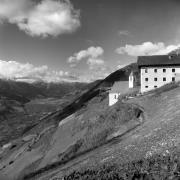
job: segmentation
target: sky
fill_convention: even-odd
[[[137,56],[148,55],[166,54],[180,46],[180,0],[0,0],[0,78],[16,79],[21,80],[43,80],[48,82],[73,81],[88,82],[105,77],[114,71],[137,60]]]

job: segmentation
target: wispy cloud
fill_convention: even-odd
[[[120,30],[119,32],[118,30],[118,35],[121,36],[129,36],[130,34],[131,33],[127,30]]]
[[[0,0],[0,19],[1,23],[6,22],[13,24],[16,24],[19,28],[21,30],[32,36],[41,36],[46,37],[50,35],[53,36],[57,36],[61,34],[74,32],[79,26],[80,28],[80,12],[79,10],[75,10],[73,6],[69,0],[43,0],[38,3],[35,3],[35,1],[29,0]]]
[[[23,81],[30,80],[34,81],[39,80],[41,80],[47,82],[52,82],[69,81],[78,80],[78,78],[76,79],[73,75],[73,78],[70,72],[59,70],[61,71],[54,71],[49,69],[48,66],[45,65],[37,67],[29,63],[20,63],[16,61],[8,61],[0,60],[0,77],[3,78],[8,79],[25,80]]]
[[[105,63],[103,59],[101,59],[102,54],[103,56],[104,51],[102,47],[92,47],[94,46],[87,48],[89,49],[79,51],[79,52],[74,54],[73,56],[69,57],[67,61],[70,65],[74,67],[75,66],[80,62],[83,60],[85,60],[89,66],[90,69],[92,69],[96,66],[100,66],[104,64]]]
[[[81,82],[82,81],[89,82],[94,81],[98,79],[102,79],[104,78],[112,72],[112,70],[108,65],[107,67],[106,61],[103,60],[104,50],[103,48],[98,46],[99,47],[97,47],[92,46],[84,50],[82,50],[76,53],[74,53],[74,55],[68,58],[67,62],[69,63],[71,67],[77,67],[76,69],[79,71],[78,75],[77,75]],[[80,67],[76,66],[81,62],[85,62],[88,66],[89,69],[85,72],[80,73],[79,70],[79,68]]]
[[[90,69],[93,69],[99,66],[105,65],[103,64],[105,63],[104,60],[95,58],[90,58],[87,60],[87,64],[88,64]]]
[[[176,45],[170,45],[166,46],[163,42],[154,43],[150,42],[145,42],[139,45],[129,45],[129,44],[123,47],[117,48],[116,51],[119,54],[126,54],[130,56],[134,56],[151,55],[163,55],[168,53],[172,51],[173,50],[178,49],[176,48],[180,47],[180,44]]]

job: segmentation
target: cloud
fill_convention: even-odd
[[[21,30],[32,36],[39,36],[46,37],[50,35],[53,36],[57,36],[61,34],[74,32],[79,26],[80,28],[80,12],[79,10],[75,10],[73,6],[69,0],[43,0],[38,3],[33,2],[35,1],[29,0],[0,0],[0,20],[3,24],[3,22],[7,22],[11,24],[16,24],[19,28]]]
[[[103,61],[105,60],[93,58],[89,58],[87,61],[88,66],[89,64],[90,69],[93,69],[99,66],[104,65],[105,62]]]
[[[139,45],[127,45],[123,47],[117,48],[116,51],[118,54],[126,54],[130,56],[135,56],[152,55],[162,55],[167,54],[173,50],[174,50],[180,46],[180,44],[178,45],[170,45],[166,46],[163,42],[154,43],[150,42],[145,42]]]
[[[68,61],[69,63],[73,63],[78,62],[86,58],[93,57],[91,58],[96,58],[102,55],[103,55],[104,51],[101,47],[89,47],[89,48],[85,50],[81,50],[80,52],[74,54],[73,56],[69,57]]]
[[[34,81],[39,80],[47,82],[55,82],[66,81],[70,81],[72,80],[72,76],[69,72],[65,71],[53,71],[48,68],[49,67],[45,65],[37,67],[29,63],[20,63],[16,61],[6,61],[0,60],[0,76],[1,78],[10,79],[22,80],[27,81],[31,80]]]
[[[129,36],[130,34],[130,32],[126,30],[120,30],[119,32],[118,30],[118,35],[121,36]]]
[[[68,58],[67,62],[69,63],[71,67],[74,67],[78,65],[78,63],[82,62],[82,61],[86,63],[88,65],[89,69],[87,69],[87,71],[80,73],[77,75],[80,81],[86,82],[90,82],[94,81],[98,79],[102,79],[104,78],[112,72],[109,67],[103,59],[104,49],[101,47],[95,47],[91,46],[85,50],[82,50],[77,53],[74,53],[74,55]],[[78,71],[76,72],[79,72],[79,69],[77,69]]]
[[[100,57],[104,54],[104,51],[102,47],[89,47],[89,48],[85,50],[81,50],[80,52],[76,53],[72,56],[68,58],[67,62],[70,63],[71,67],[73,67],[77,65],[80,61],[85,60],[89,66],[91,70],[92,69],[96,66],[99,66],[104,64],[104,59],[103,61]]]

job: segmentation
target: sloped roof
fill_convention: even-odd
[[[129,88],[129,81],[116,81],[113,85],[110,91],[110,93],[122,93],[127,92],[127,91]]]
[[[176,65],[180,65],[180,55],[156,55],[154,56],[140,56],[139,55],[138,60],[137,62],[139,67],[144,66],[161,66]]]

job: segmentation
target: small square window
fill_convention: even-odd
[[[145,69],[145,73],[148,73],[148,69]]]
[[[166,69],[163,69],[163,72],[166,72]]]
[[[145,86],[145,88],[148,88],[148,86]]]
[[[163,81],[166,81],[166,78],[164,76]]]
[[[157,73],[157,69],[154,69],[154,72]]]
[[[154,86],[154,88],[157,88],[157,86]]]
[[[172,72],[175,72],[175,69],[172,69]]]
[[[174,82],[175,81],[175,77],[172,77],[172,81]]]
[[[145,81],[148,81],[148,78],[145,78]]]
[[[157,78],[154,78],[154,81],[157,81]]]

